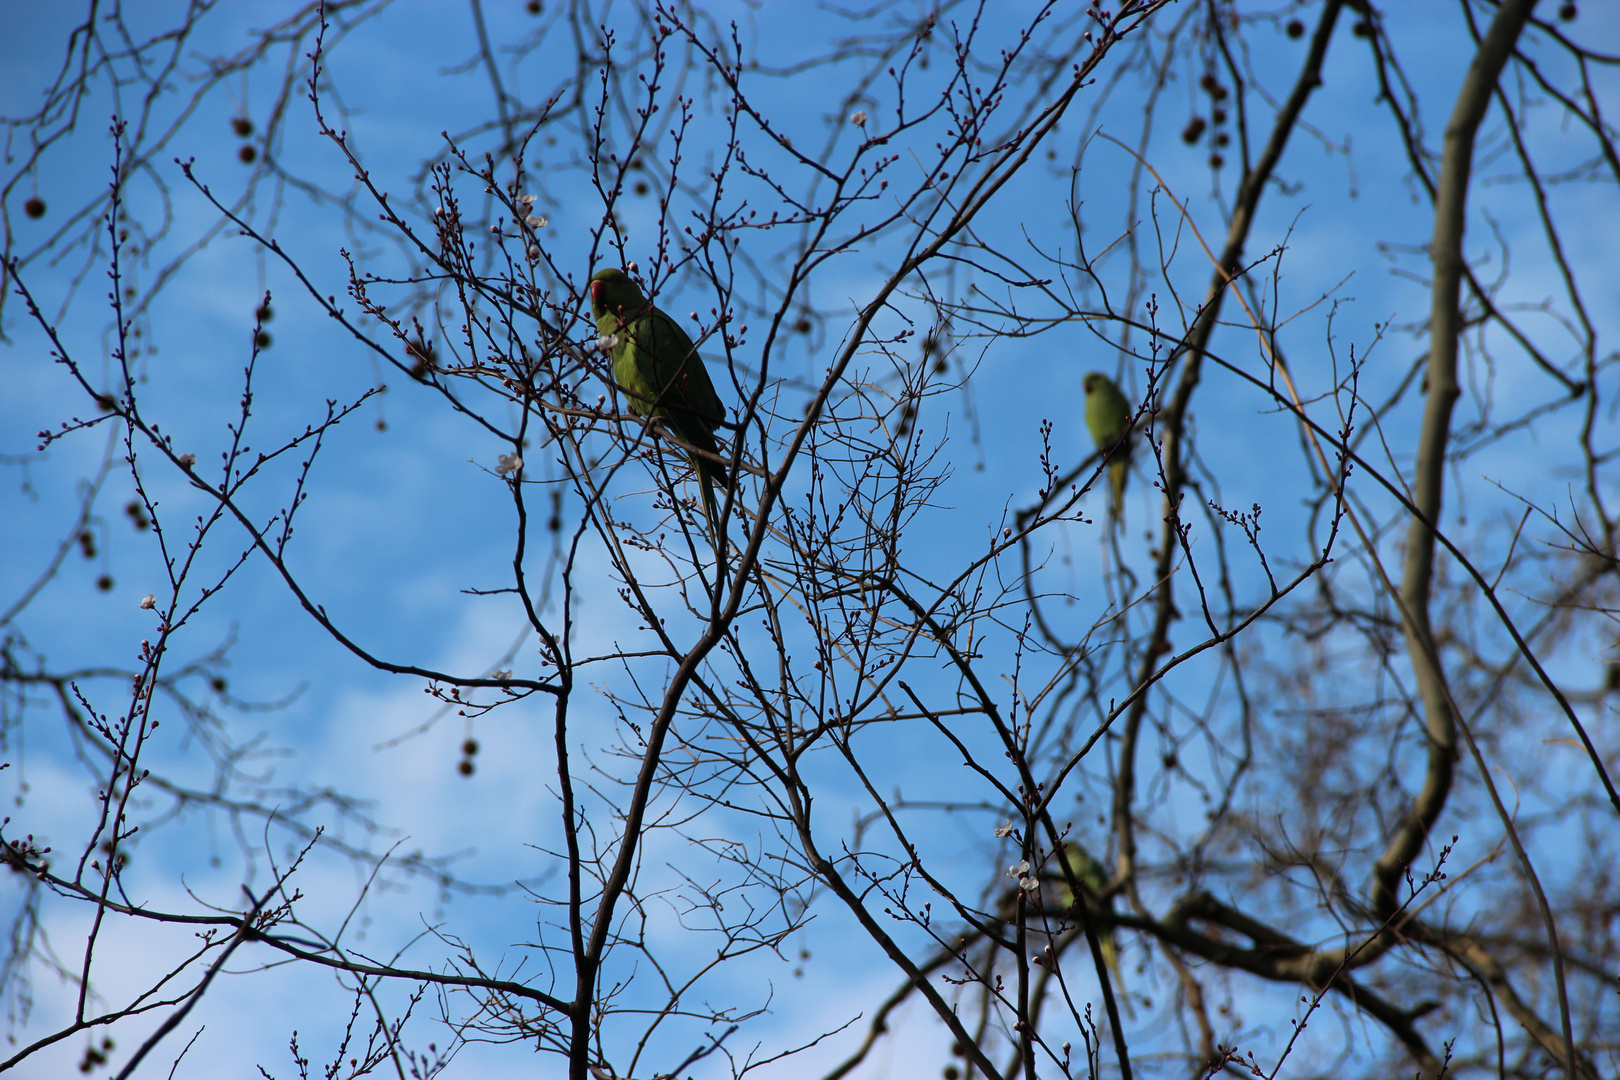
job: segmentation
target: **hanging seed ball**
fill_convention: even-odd
[[[257,151],[255,147],[250,144],[244,144],[238,151],[238,159],[245,164],[251,164],[257,159]]]
[[[431,343],[414,342],[407,344],[406,357],[412,363],[409,372],[411,376],[419,381],[424,380],[430,372],[433,352]]]
[[[44,201],[36,195],[31,197],[25,201],[24,206],[25,213],[29,218],[36,219],[42,218],[46,212],[46,205]]]
[[[479,750],[479,745],[475,739],[468,738],[462,745],[462,751],[465,756],[471,757],[477,754]]]
[[[1303,37],[1306,29],[1304,23],[1298,19],[1292,19],[1286,24],[1285,31],[1289,38],[1296,39]]]

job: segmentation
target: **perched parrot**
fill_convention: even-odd
[[[1101,864],[1078,845],[1070,842],[1057,855],[1072,871],[1088,895],[1082,899],[1092,911],[1101,910],[1100,898],[1108,883],[1108,876]],[[1128,996],[1123,994],[1116,940],[1113,928],[1098,929],[1098,941],[1105,962],[1110,970],[1119,997],[1130,1011]],[[1059,906],[1065,910],[1071,909],[1075,903],[1075,897],[1068,885],[1068,877],[1061,866],[1055,868],[1053,880],[1057,887]]]
[[[1129,436],[1132,411],[1128,400],[1111,379],[1099,372],[1090,372],[1084,376],[1082,385],[1086,396],[1085,421],[1098,449],[1107,455],[1109,478],[1112,495],[1111,520],[1117,523],[1121,520],[1123,509],[1123,495],[1127,479],[1130,448]]]
[[[657,417],[668,432],[688,446],[712,453],[719,452],[714,433],[725,417],[725,409],[716,392],[704,364],[690,338],[673,319],[650,303],[623,270],[609,267],[593,275],[589,287],[592,312],[599,332],[611,353],[615,381],[625,394],[631,411],[640,417]],[[728,484],[726,467],[713,459],[689,452],[689,457],[700,484],[711,535],[720,545],[719,515],[714,486]]]

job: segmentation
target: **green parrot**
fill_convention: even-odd
[[[1118,524],[1123,514],[1123,495],[1127,479],[1130,448],[1129,436],[1132,412],[1130,402],[1111,379],[1099,372],[1090,372],[1084,376],[1082,385],[1086,396],[1085,422],[1098,448],[1107,457],[1109,478],[1112,495],[1111,520]]]
[[[1058,854],[1064,865],[1054,868],[1052,879],[1057,888],[1058,905],[1066,911],[1075,904],[1075,897],[1068,885],[1068,875],[1064,873],[1063,866],[1069,866],[1087,894],[1083,899],[1093,911],[1101,909],[1101,897],[1108,884],[1108,876],[1101,864],[1076,843],[1068,842]],[[1124,994],[1114,930],[1109,927],[1098,931],[1098,939],[1103,958],[1111,973],[1119,998],[1130,1012],[1128,996]]]
[[[652,304],[623,270],[609,267],[594,274],[589,285],[591,308],[599,332],[611,352],[614,380],[624,392],[631,410],[636,416],[658,418],[668,432],[688,446],[711,453],[719,453],[714,434],[727,413],[715,390],[705,366],[690,338],[673,319]],[[714,486],[730,482],[722,463],[689,451],[689,458],[699,481],[711,535],[720,544],[719,514]]]

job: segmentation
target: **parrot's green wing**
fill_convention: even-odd
[[[725,418],[725,411],[704,364],[689,337],[673,319],[655,307],[649,308],[636,327],[632,343],[637,355],[636,363],[643,373],[650,373],[652,385],[660,388],[656,414],[667,420],[684,441],[706,449],[713,445],[713,432]],[[643,356],[645,342],[651,342],[650,356]]]
[[[1108,455],[1110,487],[1113,498],[1111,512],[1112,520],[1119,522],[1123,508],[1123,495],[1127,478],[1130,447],[1129,438],[1132,412],[1130,402],[1111,379],[1099,372],[1090,372],[1083,378],[1083,386],[1086,395],[1085,418],[1088,429],[1099,450]]]

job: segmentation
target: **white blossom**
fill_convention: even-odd
[[[1023,860],[1009,867],[1007,871],[1007,876],[1021,879],[1028,875],[1031,865],[1028,860]]]
[[[515,474],[520,471],[523,465],[523,461],[519,454],[500,454],[496,470],[499,475]]]
[[[617,334],[599,336],[596,343],[597,348],[605,352],[610,351],[618,345],[620,340]]]
[[[867,112],[859,110],[850,115],[850,122],[859,127],[864,128],[868,119]]]
[[[156,605],[156,599],[154,595],[149,594],[141,599],[139,606],[143,609],[148,610],[154,609]]]
[[[1034,876],[1030,875],[1019,878],[1018,884],[1020,889],[1026,892],[1033,892],[1038,888],[1039,880]]]
[[[188,452],[177,455],[177,461],[184,467],[189,469],[194,465],[197,459],[195,453]]]
[[[517,204],[525,206],[531,205],[537,200],[537,196],[531,193],[527,193],[518,196],[515,201]]]
[[[1011,819],[1007,819],[1001,824],[996,827],[994,831],[994,836],[998,838],[1004,838],[1010,835],[1013,830],[1013,824]]]
[[[549,222],[548,216],[540,215],[531,215],[524,217],[524,223],[533,228],[544,228]]]
[[[510,669],[499,669],[491,672],[491,677],[496,680],[504,682],[510,680],[513,674]]]

